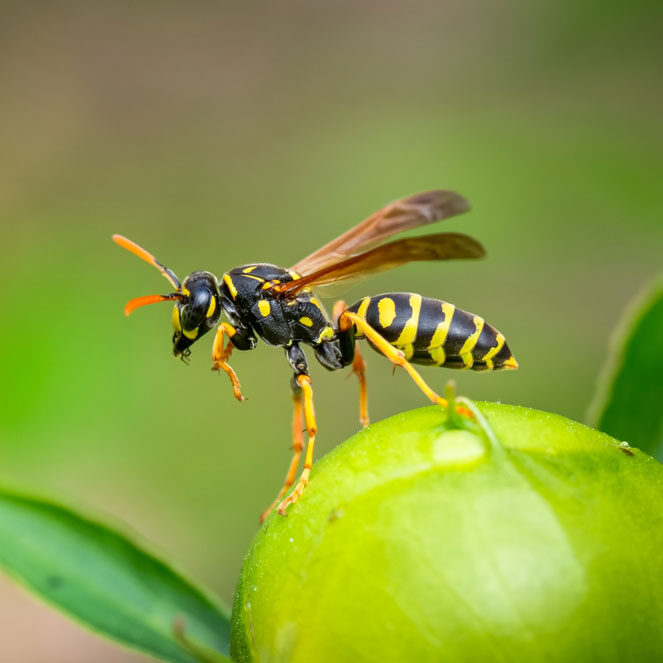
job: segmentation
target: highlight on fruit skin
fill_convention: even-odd
[[[663,465],[625,443],[557,415],[514,406],[484,403],[476,405],[489,433],[467,420],[461,428],[436,406],[396,415],[358,433],[317,463],[309,489],[285,519],[272,514],[251,545],[236,592],[233,614],[231,654],[236,661],[342,662],[579,661],[646,661],[663,659]]]

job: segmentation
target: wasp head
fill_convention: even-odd
[[[192,272],[181,285],[174,272],[163,265],[152,254],[122,235],[113,235],[113,241],[158,269],[176,291],[166,295],[149,295],[136,298],[127,303],[125,307],[125,314],[129,315],[137,308],[150,304],[166,301],[175,301],[172,318],[174,330],[173,339],[173,354],[186,359],[189,355],[192,344],[215,326],[221,314],[221,300],[216,278],[210,272],[204,271]]]
[[[213,328],[218,321],[221,310],[220,296],[216,279],[211,273],[204,271],[197,271],[188,276],[184,281],[181,288],[182,297],[177,299],[173,310],[172,321],[174,330],[173,339],[173,352],[175,356],[189,357],[190,351],[190,346],[197,340]]]

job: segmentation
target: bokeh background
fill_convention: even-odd
[[[288,2],[2,3],[0,26],[0,194],[2,305],[0,332],[0,475],[6,480],[53,494],[126,524],[229,601],[259,514],[279,488],[289,460],[290,426],[289,368],[280,350],[262,347],[233,359],[249,401],[235,403],[226,380],[210,372],[211,335],[195,345],[190,367],[171,358],[170,305],[150,307],[125,320],[121,309],[128,298],[169,289],[157,272],[109,241],[113,231],[132,237],[183,277],[196,268],[220,273],[244,262],[262,260],[289,265],[394,198],[432,188],[452,188],[472,200],[474,211],[444,224],[444,229],[470,233],[483,241],[490,255],[480,263],[416,264],[382,275],[342,293],[347,300],[386,291],[409,290],[445,299],[481,315],[504,332],[521,366],[520,371],[490,375],[428,370],[424,376],[439,389],[454,376],[462,394],[545,409],[583,420],[613,329],[626,303],[662,266],[663,236],[660,3],[640,1],[626,3],[422,0],[406,3],[373,0],[327,3],[294,0]],[[1,659],[18,663],[94,661],[124,663],[146,660],[82,631],[0,578]],[[319,422],[318,457],[358,429],[355,382],[312,366]],[[425,403],[415,386],[368,350],[371,417],[378,419]]]

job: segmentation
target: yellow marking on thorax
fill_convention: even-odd
[[[207,318],[211,318],[214,313],[216,309],[216,299],[213,295],[212,297],[206,315]]]
[[[446,340],[451,322],[455,311],[455,305],[445,302],[441,302],[441,308],[444,318],[438,325],[434,333],[428,348],[430,350],[443,346]]]
[[[421,295],[413,294],[409,297],[409,303],[412,310],[412,314],[405,324],[400,336],[394,341],[392,345],[400,347],[413,343],[417,335],[419,318],[420,314],[422,299]]]
[[[312,304],[324,315],[325,315],[325,311],[322,305],[316,297],[311,297],[310,302]]]
[[[304,317],[299,318],[299,322],[303,325],[307,326],[308,327],[312,327],[313,323],[312,319],[306,316],[302,316]]]
[[[259,310],[263,317],[266,317],[270,315],[271,311],[271,309],[270,302],[266,300],[259,300],[258,302],[258,306]]]
[[[486,364],[491,371],[495,367],[492,359],[502,348],[505,342],[505,337],[501,333],[497,333],[496,340],[496,345],[490,348],[488,352],[483,356],[482,361],[486,363]]]
[[[229,274],[224,274],[223,279],[224,283],[228,288],[233,299],[235,299],[238,293],[236,288]]]
[[[332,340],[334,336],[334,331],[332,327],[328,326],[324,328],[324,329],[315,341],[316,344],[322,342],[326,340]]]
[[[189,297],[191,294],[189,290],[186,286],[182,286],[181,292],[187,297]]]
[[[297,272],[289,270],[288,273],[292,278],[294,280],[299,280],[301,277]]]
[[[389,327],[392,323],[396,316],[396,306],[393,299],[385,297],[379,300],[378,304],[379,322],[383,328]]]
[[[265,281],[266,280],[262,278],[251,274],[243,274],[240,276],[243,276],[245,278],[249,278],[257,281],[261,283],[264,283]]]
[[[243,269],[242,272],[244,274],[249,274],[256,269],[258,265],[253,265]]]
[[[194,329],[189,331],[190,330],[182,330],[183,335],[192,340],[196,339],[199,333],[199,329],[198,327]]]

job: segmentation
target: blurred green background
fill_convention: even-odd
[[[174,558],[228,601],[259,515],[280,487],[290,457],[290,370],[281,351],[264,347],[232,358],[249,401],[235,403],[225,378],[210,373],[211,335],[195,345],[189,367],[171,357],[170,305],[150,307],[125,320],[121,308],[133,296],[169,290],[159,273],[110,242],[112,232],[123,233],[151,251],[182,278],[193,269],[224,271],[247,261],[263,261],[289,265],[394,198],[432,188],[453,188],[472,200],[474,211],[435,228],[469,233],[484,242],[489,256],[482,262],[410,265],[343,291],[346,301],[385,291],[409,290],[444,299],[485,318],[504,333],[521,366],[516,373],[478,374],[425,370],[424,375],[438,390],[453,376],[464,395],[542,408],[582,420],[613,329],[627,302],[662,265],[663,238],[660,3],[422,1],[314,3],[299,1],[276,3],[4,3],[0,25],[0,151],[1,272],[2,282],[0,441],[1,476],[115,517]],[[13,661],[144,661],[78,630],[2,580],[0,598],[4,656]],[[356,382],[312,366],[319,426],[317,457],[358,430]],[[371,416],[376,420],[426,403],[416,387],[368,350]]]

